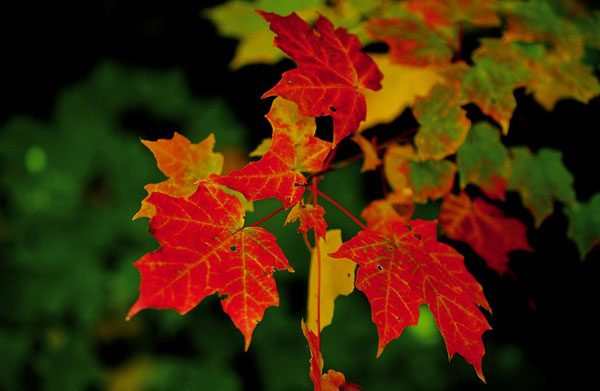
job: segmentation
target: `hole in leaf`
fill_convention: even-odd
[[[234,252],[237,251],[237,246],[233,245],[230,247],[230,251]]]
[[[372,43],[368,44],[364,47],[362,51],[364,52],[371,53],[388,53],[389,49],[388,45],[384,43],[380,42],[376,42],[378,43]]]
[[[383,267],[381,265],[379,265],[377,266],[378,270],[381,270],[379,271],[383,270]]]
[[[417,233],[414,233],[413,236],[414,237],[417,239],[421,240],[422,239],[422,235]]]
[[[315,119],[317,128],[316,131],[315,136],[325,141],[332,142],[333,140],[333,121],[331,116],[324,116],[322,117],[318,117]]]
[[[330,106],[329,109],[331,112],[336,112],[336,110],[335,106]]]

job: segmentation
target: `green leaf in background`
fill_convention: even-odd
[[[0,360],[5,373],[1,374],[0,388],[13,390],[24,389],[61,390],[101,389],[109,372],[96,353],[97,346],[109,345],[120,338],[138,339],[144,323],[125,322],[124,317],[135,296],[138,277],[131,263],[155,246],[144,223],[130,221],[144,195],[143,184],[160,179],[156,170],[152,170],[152,156],[139,141],[141,130],[129,129],[125,120],[131,111],[159,122],[178,124],[182,129],[159,129],[165,136],[179,130],[195,141],[215,131],[220,131],[219,149],[245,147],[246,129],[240,125],[224,102],[218,99],[199,99],[193,95],[182,72],[135,70],[110,62],[101,65],[85,80],[76,84],[59,94],[53,120],[41,122],[21,116],[10,119],[0,130],[0,192],[10,207],[8,220],[0,219],[0,249],[3,255],[0,270],[0,323]],[[165,329],[177,333],[184,329],[180,316],[174,322],[167,316],[147,319],[166,335]],[[230,374],[214,385],[226,387],[237,384],[236,376]],[[219,349],[229,360],[234,351],[224,346]],[[23,368],[29,368],[29,376],[23,377]]]
[[[464,142],[469,130],[470,121],[466,118],[466,113],[459,105],[460,98],[455,88],[449,85],[437,84],[426,98],[418,98],[414,107],[414,114],[420,125],[414,141],[417,147],[418,156],[424,160],[440,160],[455,153]]]
[[[569,226],[567,234],[576,244],[582,259],[591,251],[594,246],[600,244],[600,193],[597,193],[587,202],[572,205],[566,209],[566,213],[569,218]]]
[[[516,105],[516,101],[513,94],[514,89],[524,85],[530,77],[530,72],[524,64],[517,59],[514,50],[507,50],[507,46],[496,39],[481,39],[481,46],[473,53],[474,66],[468,68],[463,77],[463,82],[462,86],[466,101],[474,103],[479,106],[483,113],[489,116],[501,125],[504,135],[508,132],[509,123]]]
[[[457,153],[457,162],[461,188],[465,188],[470,183],[479,186],[486,195],[492,198],[499,199],[504,199],[506,187],[511,171],[511,162],[508,150],[501,142],[498,129],[486,122],[480,122],[473,125],[469,133],[466,141],[460,148]]]
[[[573,176],[566,168],[562,161],[562,152],[550,149],[541,149],[534,155],[525,147],[516,147],[511,150],[513,157],[513,170],[507,189],[517,191],[520,195],[524,205],[530,210],[533,215],[537,227],[552,213],[555,200],[563,202],[568,207],[575,204],[576,198],[573,188]]]

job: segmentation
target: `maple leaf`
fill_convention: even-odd
[[[298,64],[297,68],[283,73],[281,80],[270,90],[264,94],[263,98],[277,95],[296,102],[303,115],[317,117],[328,115],[332,116],[334,129],[333,142],[334,147],[342,139],[357,130],[366,116],[366,100],[360,88],[375,90],[380,89],[382,76],[373,60],[366,54],[361,51],[361,45],[357,37],[349,34],[342,28],[334,29],[330,21],[321,16],[316,20],[314,29],[294,13],[288,16],[280,16],[276,14],[258,11],[270,24],[271,30],[277,34],[274,44],[291,57]]]
[[[287,209],[299,201],[305,189],[306,179],[303,175],[302,171],[313,172],[319,170],[331,148],[331,143],[322,140],[314,136],[316,129],[314,119],[301,115],[295,103],[279,98],[274,100],[270,111],[266,116],[273,128],[273,137],[269,149],[258,162],[252,162],[238,170],[232,172],[225,176],[212,176],[211,180],[229,187],[242,193],[248,200],[252,201],[270,198],[278,198]]]
[[[503,2],[500,8],[501,12],[507,16],[507,29],[503,36],[506,41],[519,41],[531,43],[536,42],[541,42],[552,45],[554,50],[564,58],[580,59],[584,53],[584,38],[573,22],[562,16],[560,12],[550,2],[543,0],[534,0],[526,2]]]
[[[427,97],[417,99],[414,108],[414,114],[420,125],[414,141],[420,158],[424,160],[430,159],[439,160],[455,153],[464,142],[469,130],[470,122],[466,117],[466,113],[460,106],[460,95],[456,87],[448,84],[437,84]]]
[[[508,132],[509,123],[516,105],[516,101],[512,92],[517,88],[525,86],[532,77],[530,69],[522,62],[520,54],[511,46],[497,39],[482,39],[480,47],[474,52],[473,57],[474,66],[468,68],[465,72],[462,79],[462,90],[468,102],[475,103],[486,114],[500,124],[504,134]]]
[[[433,27],[448,26],[462,22],[466,22],[476,26],[487,27],[496,26],[500,24],[500,19],[495,11],[497,0],[408,0],[404,5],[406,9],[421,14],[427,24]]]
[[[418,18],[407,16],[403,18],[378,19],[374,18],[368,20],[366,27],[368,34],[375,40],[385,42],[390,49],[389,56],[394,63],[420,67],[435,65],[442,65],[450,63],[454,54],[453,47],[457,47],[457,34],[446,34],[434,29]]]
[[[508,268],[508,253],[515,250],[534,251],[528,244],[526,233],[527,229],[518,219],[506,217],[501,210],[478,197],[472,202],[465,193],[461,193],[457,196],[449,194],[445,197],[440,210],[439,221],[444,232],[450,239],[463,241],[470,245],[472,249],[484,259],[489,267],[501,275],[505,274]]]
[[[359,131],[384,123],[390,123],[408,107],[412,106],[417,97],[427,96],[434,85],[445,80],[436,67],[417,67],[395,64],[388,55],[372,54],[371,56],[376,63],[383,75],[382,87],[379,91],[364,90],[368,109],[366,120],[362,122]]]
[[[183,315],[194,307],[204,298],[216,292],[223,296],[221,303],[224,310],[244,336],[247,350],[255,326],[262,318],[266,308],[278,305],[279,299],[272,274],[275,269],[293,271],[272,234],[260,227],[243,227],[244,208],[242,203],[236,196],[228,194],[218,185],[202,182],[189,198],[176,198],[160,193],[152,193],[148,201],[156,207],[156,213],[150,222],[151,232],[161,245],[157,251],[147,254],[135,263],[141,275],[140,296],[129,311],[128,318],[145,308],[174,309]]]
[[[457,153],[457,162],[461,188],[465,188],[468,183],[476,184],[488,197],[503,200],[505,196],[506,187],[511,173],[512,166],[508,150],[501,142],[498,130],[487,122],[480,122],[473,125],[464,144],[459,149]]]
[[[324,218],[325,210],[321,205],[304,204],[304,203],[301,199],[300,202],[293,207],[288,215],[284,225],[300,220],[300,225],[297,232],[304,234],[307,233],[309,229],[314,229],[316,233],[319,237],[325,237],[327,226],[327,224]]]
[[[435,200],[442,197],[450,191],[454,182],[454,178],[456,171],[456,164],[446,160],[436,161],[432,160],[420,161],[417,156],[412,146],[391,145],[386,151],[384,158],[384,166],[386,178],[394,190],[399,191],[405,188],[408,188],[412,191],[414,202],[425,203],[429,199]]]
[[[330,255],[335,258],[349,258],[359,264],[356,287],[366,294],[371,306],[372,318],[377,327],[379,335],[378,357],[391,340],[398,338],[406,327],[417,324],[420,304],[428,304],[445,341],[449,358],[458,353],[473,365],[479,377],[484,380],[481,365],[484,349],[481,336],[490,327],[478,306],[490,310],[481,287],[465,268],[462,256],[449,246],[436,241],[436,222],[413,220],[409,224],[395,223],[384,233],[364,229],[342,245],[338,251]]]
[[[552,213],[554,206],[554,200],[558,200],[569,206],[575,204],[576,200],[575,193],[573,189],[573,176],[565,167],[562,162],[562,152],[546,148],[540,149],[535,156],[527,149],[523,147],[516,147],[511,150],[513,157],[513,166],[512,175],[506,189],[518,191],[524,204],[533,214],[535,225],[539,227],[543,220]]]
[[[186,197],[192,194],[196,189],[198,181],[212,174],[219,174],[222,170],[224,159],[222,154],[213,152],[215,141],[214,135],[210,134],[207,138],[197,144],[193,144],[184,136],[175,132],[172,138],[153,141],[142,140],[143,144],[151,150],[155,157],[159,168],[169,179],[157,184],[149,184],[144,187],[148,193],[134,219],[142,217],[152,217],[155,212],[154,206],[147,201],[152,193],[158,192],[176,197]]]
[[[596,193],[587,203],[579,203],[567,208],[566,213],[569,218],[569,225],[567,234],[576,244],[582,259],[596,246],[600,243],[600,193]]]
[[[535,98],[546,110],[551,111],[560,99],[570,98],[586,103],[600,93],[600,84],[594,74],[592,67],[581,63],[577,60],[569,59],[567,60],[545,48],[543,44],[528,45],[527,50],[523,52],[523,59],[535,77],[527,84],[527,92],[532,92]]]
[[[317,332],[317,310],[320,306],[320,331],[327,326],[331,324],[333,317],[336,298],[341,295],[349,295],[354,289],[354,281],[356,265],[354,262],[348,259],[332,259],[328,254],[338,250],[342,243],[341,230],[338,229],[334,230],[328,230],[323,238],[319,238],[319,245],[315,247],[312,252],[309,275],[307,321],[308,329]],[[318,264],[320,256],[320,280],[318,275],[319,269]],[[319,307],[318,293],[320,291],[320,305]],[[320,281],[321,287],[318,286]]]

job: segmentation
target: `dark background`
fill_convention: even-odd
[[[145,222],[129,221],[143,195],[143,184],[160,178],[152,159],[137,140],[167,137],[184,126],[183,120],[145,103],[120,110],[113,141],[86,135],[85,120],[69,149],[61,150],[62,130],[47,130],[49,137],[43,139],[43,131],[60,125],[60,94],[77,88],[107,60],[126,69],[152,69],[157,75],[180,72],[200,113],[217,98],[227,111],[220,116],[240,130],[228,146],[248,151],[270,132],[263,118],[271,102],[260,100],[260,95],[276,83],[282,71],[292,66],[288,61],[275,66],[255,65],[231,72],[226,68],[235,51],[235,41],[219,38],[210,22],[201,18],[202,8],[219,2],[174,2],[169,4],[104,1],[69,4],[23,3],[2,11],[0,136],[5,152],[1,157],[0,294],[0,340],[11,345],[0,354],[0,389],[116,389],[114,377],[121,369],[143,389],[300,389],[308,387],[308,355],[299,326],[304,306],[307,255],[300,243],[288,245],[295,255],[289,259],[297,272],[295,277],[276,276],[282,292],[282,308],[270,309],[257,331],[249,352],[243,354],[240,336],[221,312],[216,298],[207,300],[183,319],[167,312],[144,311],[125,327],[123,317],[134,299],[138,281],[132,262],[155,246],[145,233]],[[576,247],[566,236],[567,220],[557,202],[554,214],[537,229],[515,194],[511,194],[505,211],[527,223],[534,252],[511,254],[512,277],[499,278],[465,245],[454,243],[483,287],[493,309],[492,330],[484,335],[487,352],[483,362],[489,389],[542,389],[561,381],[594,385],[599,337],[594,317],[597,306],[600,250],[596,249],[580,262]],[[333,327],[324,333],[325,368],[342,370],[349,380],[365,385],[365,389],[448,389],[485,388],[459,356],[448,365],[439,335],[424,326],[392,343],[380,359],[375,360],[375,333],[364,297],[358,292],[339,302]],[[600,98],[586,104],[562,100],[550,114],[522,91],[515,91],[518,103],[505,144],[562,150],[565,166],[573,173],[578,200],[585,201],[600,190],[598,143],[593,141],[600,126]],[[90,171],[81,174],[76,194],[79,209],[71,209],[62,197],[55,204],[73,215],[37,214],[19,205],[21,189],[30,189],[43,182],[40,176],[25,180],[12,153],[46,143],[68,158],[68,167],[84,166],[72,149],[86,151],[100,143],[107,147],[91,154]],[[72,246],[84,246],[85,237],[48,238],[60,250],[40,268],[35,265],[40,259],[27,251],[31,245],[46,255],[52,251],[41,238],[52,230],[70,235],[80,225],[104,225],[106,240],[94,247],[88,263],[102,270],[95,293],[99,313],[84,315],[77,308],[89,308],[88,301],[73,306],[58,304],[55,312],[42,313],[30,302],[55,295],[54,289],[64,289],[69,297],[69,279],[58,288],[49,282],[58,273],[71,274],[70,264],[79,263]],[[379,179],[372,173],[356,179],[357,166],[349,168],[350,173],[331,178],[331,187],[357,194],[346,201],[357,210],[377,193],[364,190]],[[345,239],[356,229],[332,212],[331,227],[340,219]],[[15,116],[35,122],[16,130],[6,130]],[[121,155],[139,156],[140,177]],[[385,132],[411,122],[408,112],[392,126],[375,130]],[[106,305],[115,285],[126,292]],[[123,201],[115,195],[128,186],[130,199]],[[219,141],[223,121],[216,121],[213,131]],[[98,166],[113,161],[121,162],[112,171]],[[118,238],[112,236],[110,223],[123,229]],[[54,259],[65,264],[54,270]],[[470,108],[472,119],[481,115]],[[282,221],[271,221],[274,230]],[[115,86],[115,99],[122,92]],[[68,341],[78,341],[72,349]],[[108,147],[119,144],[123,150]]]

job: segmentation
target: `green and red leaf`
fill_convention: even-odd
[[[460,148],[457,153],[457,162],[461,188],[465,188],[467,184],[474,184],[480,187],[481,189],[488,197],[503,200],[505,197],[506,187],[511,173],[512,165],[508,149],[501,143],[499,130],[486,122],[480,122],[472,126],[465,142]]]
[[[148,201],[151,193],[158,192],[176,197],[186,197],[192,194],[196,189],[198,181],[212,174],[220,174],[223,167],[224,159],[222,154],[213,152],[215,141],[213,133],[197,144],[193,144],[184,136],[175,132],[172,138],[153,141],[142,140],[143,144],[151,150],[156,159],[158,167],[169,179],[157,184],[149,184],[144,187],[148,193],[134,219],[145,217],[151,218],[155,212],[154,206]]]

